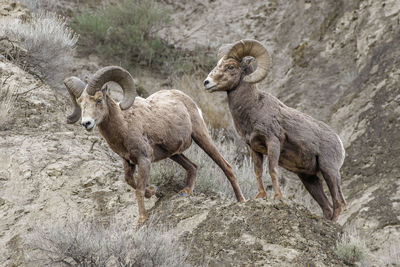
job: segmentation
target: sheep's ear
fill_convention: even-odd
[[[254,58],[252,57],[244,57],[241,62],[240,64],[242,69],[243,69],[246,75],[247,75],[253,72],[255,68],[255,62],[256,62]]]
[[[101,92],[102,92],[104,96],[109,94],[109,89],[108,84],[106,84],[102,87]]]

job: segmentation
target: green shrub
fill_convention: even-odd
[[[156,70],[168,73],[172,71],[177,72],[191,72],[198,68],[210,67],[214,63],[211,58],[207,53],[199,52],[189,52],[176,49],[157,36],[156,33],[170,22],[169,12],[163,5],[151,0],[126,0],[120,3],[106,6],[95,11],[87,10],[75,15],[70,27],[80,34],[80,43],[82,51],[86,53],[90,53],[94,52],[102,56],[111,63],[119,64],[129,69],[138,66],[146,66]]]
[[[336,245],[334,252],[338,257],[341,260],[345,263],[351,265],[357,262],[360,262],[366,259],[368,249],[365,246],[365,242],[356,226],[351,224],[347,224],[344,228],[339,240]]]
[[[365,253],[363,249],[358,245],[353,243],[341,242],[342,243],[338,243],[334,251],[340,260],[347,264],[353,264],[360,261],[364,259],[365,255]]]
[[[94,12],[87,10],[75,17],[71,25],[80,35],[84,51],[94,51],[109,58],[121,61],[123,65],[129,65],[132,61],[141,65],[156,67],[162,67],[165,62],[170,62],[170,57],[175,57],[168,45],[154,34],[157,30],[169,21],[168,11],[162,6],[154,1],[138,0],[128,0],[116,5],[108,5],[101,9]]]

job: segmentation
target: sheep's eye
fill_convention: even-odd
[[[228,65],[227,70],[233,70],[235,67],[232,65]]]
[[[102,99],[98,99],[97,101],[96,99],[96,104],[101,104],[102,103]]]

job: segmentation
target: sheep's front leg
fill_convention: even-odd
[[[268,161],[269,173],[271,177],[273,185],[274,194],[274,198],[283,198],[278,181],[278,179],[279,173],[278,168],[280,153],[280,143],[278,139],[277,138],[273,138],[267,142],[268,154]]]
[[[138,175],[136,192],[136,196],[138,205],[139,215],[138,224],[142,224],[148,217],[145,210],[144,203],[144,199],[147,179],[150,171],[150,168],[151,160],[147,158],[143,158],[138,161]]]
[[[254,165],[254,171],[256,176],[258,188],[258,192],[256,196],[256,198],[267,198],[267,195],[263,185],[262,177],[263,171],[263,167],[264,155],[258,152],[257,152],[250,148],[250,154],[252,158]]]
[[[126,182],[134,189],[136,190],[136,183],[134,178],[134,174],[136,167],[136,165],[132,164],[128,161],[124,159],[123,162],[124,166],[125,178]],[[145,198],[151,198],[157,191],[157,186],[153,185],[150,186],[145,188]]]
[[[126,160],[124,159],[123,161],[125,177],[125,181],[134,189],[136,189],[136,185],[134,177],[135,167],[135,165],[131,164]]]

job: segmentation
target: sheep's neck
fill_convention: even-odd
[[[108,114],[98,126],[99,131],[105,139],[113,151],[120,155],[120,156],[125,157],[126,149],[124,145],[124,141],[125,123],[121,112],[117,104],[111,99],[107,99],[108,110]]]
[[[259,98],[259,92],[255,85],[241,81],[238,86],[227,92],[228,96],[228,100],[229,106],[235,125],[236,129],[244,136],[245,136],[252,132],[253,127],[250,113],[255,109]]]

